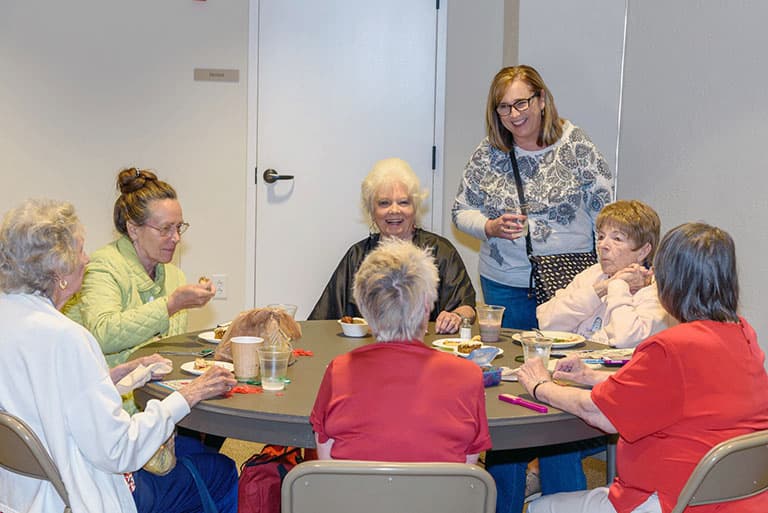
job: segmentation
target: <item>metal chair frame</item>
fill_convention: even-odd
[[[53,486],[61,498],[65,506],[64,513],[71,513],[71,509],[68,494],[59,472],[48,452],[38,437],[24,421],[6,412],[0,411],[0,466],[10,471],[29,477],[49,481]]]
[[[711,449],[701,460],[695,468],[681,492],[672,513],[682,513],[686,507],[732,501],[753,496],[768,490],[768,429],[736,437],[722,442]]]

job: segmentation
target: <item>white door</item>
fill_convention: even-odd
[[[438,13],[434,0],[334,0],[254,0],[258,29],[256,47],[257,60],[251,59],[250,66],[257,66],[257,117],[249,132],[256,131],[256,145],[251,147],[251,159],[256,168],[255,201],[255,238],[254,300],[256,307],[275,302],[298,304],[297,319],[305,319],[348,246],[366,236],[369,228],[363,223],[359,205],[360,183],[377,159],[396,156],[407,160],[420,177],[424,188],[433,191],[432,152],[435,130],[436,50]],[[269,169],[294,178],[265,184],[263,173]],[[425,229],[432,228],[429,215],[422,224]]]

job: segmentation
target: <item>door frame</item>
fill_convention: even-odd
[[[245,249],[245,278],[246,282],[244,304],[246,309],[255,308],[256,272],[256,249],[257,237],[256,233],[257,191],[256,176],[258,129],[258,38],[260,0],[249,0],[247,83],[247,115],[245,188],[246,192]],[[446,43],[447,39],[447,0],[442,0],[437,10],[435,77],[435,103],[434,107],[435,119],[433,142],[436,149],[431,192],[432,204],[429,214],[431,218],[433,230],[439,231],[443,221],[444,148],[445,132]]]

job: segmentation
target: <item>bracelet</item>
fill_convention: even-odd
[[[538,398],[536,393],[538,388],[542,385],[542,384],[547,383],[552,381],[549,379],[543,379],[539,381],[538,381],[534,387],[533,386],[532,394],[535,400],[539,402],[541,402]]]

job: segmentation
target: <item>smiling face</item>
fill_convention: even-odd
[[[382,185],[377,192],[374,199],[373,218],[383,237],[391,236],[406,240],[410,240],[413,234],[415,219],[415,208],[405,186],[399,183]]]
[[[500,116],[502,125],[512,133],[516,144],[522,148],[528,150],[540,149],[537,142],[542,126],[542,114],[545,104],[542,97],[538,96],[530,99],[528,109],[520,112],[513,108],[507,116]],[[514,79],[507,88],[499,104],[512,105],[519,101],[528,99],[538,91],[533,90],[529,84],[519,79]]]
[[[606,275],[610,276],[634,263],[642,264],[649,253],[651,248],[650,244],[647,243],[636,249],[636,242],[629,238],[625,232],[609,224],[607,224],[598,229],[597,234],[597,249],[602,270]]]
[[[131,222],[127,223],[128,232],[133,243],[140,261],[149,275],[154,277],[154,268],[159,263],[167,263],[171,261],[174,255],[176,247],[180,240],[180,236],[175,228],[170,230],[170,235],[164,236],[161,232],[171,226],[177,226],[183,222],[182,210],[178,201],[174,199],[152,200],[148,205],[150,215],[144,225],[136,225]]]

